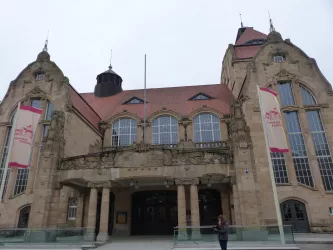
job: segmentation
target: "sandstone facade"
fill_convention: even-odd
[[[209,96],[204,89],[197,93],[204,95],[209,100],[192,100],[191,96],[185,97],[196,104],[186,114],[174,107],[183,106],[179,102],[173,106],[167,102],[158,107],[151,102],[152,107],[145,124],[141,112],[135,112],[125,103],[110,103],[110,110],[99,111],[92,100],[77,93],[57,65],[51,61],[48,53],[44,51],[39,54],[37,60],[27,66],[10,85],[7,93],[0,107],[0,140],[3,150],[1,168],[3,172],[5,158],[9,146],[7,140],[16,106],[20,102],[31,106],[33,100],[37,100],[45,114],[38,125],[29,170],[11,169],[0,209],[0,227],[23,227],[36,228],[59,227],[83,227],[96,229],[98,240],[105,241],[110,234],[122,235],[141,234],[134,226],[144,217],[149,228],[141,233],[152,233],[156,224],[155,219],[171,221],[161,234],[170,232],[174,226],[185,227],[189,223],[194,226],[213,224],[217,214],[223,213],[232,224],[245,226],[258,225],[273,225],[277,223],[262,124],[256,86],[268,87],[285,97],[279,85],[284,82],[290,84],[294,101],[293,105],[282,105],[281,113],[298,112],[302,136],[306,150],[307,164],[298,162],[295,152],[286,153],[283,158],[275,161],[275,179],[284,174],[283,180],[276,183],[284,221],[295,226],[298,231],[333,231],[333,217],[328,210],[333,207],[333,165],[332,160],[321,167],[318,163],[320,156],[313,139],[314,133],[307,117],[308,111],[319,111],[328,148],[333,148],[333,92],[331,86],[321,73],[314,59],[310,58],[289,40],[282,40],[281,35],[273,30],[260,45],[253,56],[240,57],[240,49],[249,49],[252,44],[229,45],[223,61],[220,84],[227,87],[223,92],[230,92],[230,98]],[[153,143],[154,122],[159,116],[176,118],[177,142],[168,144]],[[215,139],[198,141],[195,137],[196,127],[195,119],[201,114],[212,114],[217,117]],[[130,145],[114,144],[120,140],[115,134],[114,124],[124,118],[131,118],[136,125],[131,127],[136,138]],[[289,147],[295,148],[292,134],[285,123]],[[314,103],[304,104],[304,89],[313,97]],[[141,208],[138,204],[145,199],[147,210],[137,215]],[[157,196],[164,205],[157,205],[148,198]],[[273,61],[274,56],[281,56],[282,62]],[[46,115],[53,104],[52,116]],[[219,107],[226,103],[228,112]],[[145,142],[143,136],[146,123]],[[297,218],[304,223],[298,225]],[[213,98],[217,104],[211,105]],[[251,31],[245,29],[244,35]],[[330,159],[330,153],[324,159]],[[322,175],[327,177],[324,183]]]

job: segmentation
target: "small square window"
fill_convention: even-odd
[[[330,215],[332,215],[333,217],[333,207],[329,207],[329,211]]]
[[[44,80],[44,78],[45,74],[43,73],[37,73],[36,76],[36,80],[39,81]]]
[[[281,55],[275,55],[277,56],[273,56],[273,62],[277,63],[281,63],[285,61],[286,60],[285,56]]]

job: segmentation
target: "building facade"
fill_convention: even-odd
[[[144,105],[144,90],[122,90],[122,77],[113,72],[111,65],[108,70],[98,75],[94,93],[78,93],[58,66],[52,62],[46,48],[11,83],[0,107],[0,140],[2,147],[0,174],[2,178],[10,143],[9,138],[18,102],[44,109],[44,113],[38,126],[32,151],[30,168],[26,169],[11,168],[8,173],[5,184],[6,189],[0,204],[0,226],[14,228],[79,227],[92,228],[96,230],[98,240],[106,240],[109,235],[172,234],[174,227],[211,225],[215,223],[217,215],[223,213],[233,225],[273,225],[277,223],[262,124],[257,93],[257,85],[270,88],[279,93],[279,97],[286,135],[291,152],[285,154],[271,153],[283,221],[299,232],[333,231],[333,167],[331,151],[333,147],[333,94],[332,87],[319,70],[316,62],[288,39],[283,40],[280,34],[273,30],[268,36],[249,27],[242,27],[238,31],[235,43],[228,46],[223,60],[220,84],[153,89],[147,89],[146,105]]]

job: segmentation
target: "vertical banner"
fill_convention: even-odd
[[[40,117],[43,112],[41,109],[35,108],[30,106],[26,106],[20,105],[19,109],[17,113],[16,124],[15,128],[13,128],[14,136],[13,141],[11,147],[11,152],[9,161],[8,166],[11,167],[28,168],[29,164],[31,151],[32,149],[34,136]]]
[[[260,88],[259,93],[261,101],[261,106],[260,108],[262,113],[263,119],[265,124],[263,124],[266,128],[267,137],[267,141],[270,152],[279,152],[283,153],[285,152],[289,152],[284,130],[283,126],[282,117],[280,110],[280,106],[277,97],[277,93],[267,88]]]

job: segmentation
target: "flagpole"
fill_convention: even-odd
[[[144,120],[143,135],[143,139],[144,151],[145,149],[146,133],[146,55],[145,53],[144,64]]]
[[[273,192],[273,196],[276,210],[276,214],[278,223],[279,231],[282,245],[283,244],[285,244],[285,238],[282,220],[280,205],[278,198],[274,174],[273,170],[273,166],[271,157],[271,153],[269,149],[269,143],[267,133],[266,123],[264,117],[264,115],[262,111],[262,102],[261,98],[259,85],[257,85],[257,91],[259,99],[260,110],[261,114],[262,122],[264,130],[266,147],[267,154],[269,166],[269,168],[271,180]]]
[[[0,188],[0,202],[4,202],[2,198],[4,193],[5,183],[8,171],[8,165],[10,160],[12,148],[13,142],[15,136],[15,132],[17,120],[19,113],[21,102],[19,102],[17,107],[16,114],[14,114],[13,122],[10,133],[9,147],[7,155],[3,173],[2,180]]]

